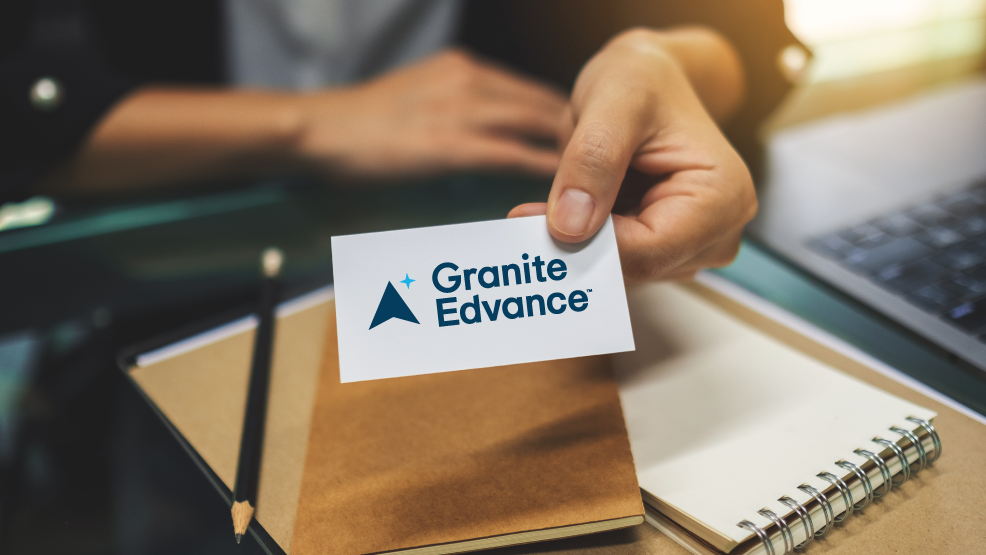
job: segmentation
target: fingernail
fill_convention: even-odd
[[[568,189],[563,192],[554,209],[553,225],[557,231],[566,235],[575,236],[583,234],[588,227],[594,211],[595,203],[592,197],[586,192],[576,189]]]

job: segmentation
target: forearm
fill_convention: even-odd
[[[655,55],[669,55],[682,69],[695,92],[711,116],[721,124],[734,115],[742,103],[745,90],[745,81],[742,63],[738,54],[728,40],[717,32],[703,27],[688,26],[661,30],[637,29],[627,32],[634,48],[653,51]]]
[[[361,84],[302,93],[240,90],[143,89],[123,99],[99,123],[74,157],[47,177],[36,190],[64,194],[121,190],[229,176],[305,172],[351,181],[375,181],[426,177],[461,171],[506,171],[550,175],[557,169],[558,156],[554,149],[539,147],[534,141],[556,136],[566,99],[554,90],[480,62],[461,52],[447,51]]]
[[[136,186],[148,186],[194,178],[242,175],[266,171],[282,170],[297,163],[294,147],[300,133],[301,115],[289,96],[271,92],[148,88],[131,94],[114,107],[93,130],[76,155],[38,184],[38,189],[62,193],[89,192],[108,192]]]

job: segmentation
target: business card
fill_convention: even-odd
[[[549,235],[544,216],[332,237],[332,250],[341,382],[352,382],[585,356],[635,350],[612,218],[590,240],[575,245],[558,242]]]

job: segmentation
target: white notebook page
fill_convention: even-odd
[[[765,528],[771,523],[756,512],[766,506],[782,517],[793,511],[776,500],[785,494],[806,505],[811,498],[796,487],[808,482],[821,492],[830,485],[815,476],[824,470],[843,478],[851,474],[834,463],[842,459],[862,466],[866,459],[853,453],[857,447],[878,453],[883,449],[870,440],[877,435],[896,442],[901,436],[888,430],[892,426],[914,429],[907,416],[931,420],[935,413],[881,391],[822,364],[757,331],[679,286],[663,284],[642,286],[628,291],[636,351],[613,357],[640,485],[648,495],[660,501],[659,509],[683,513],[715,530],[721,538],[702,537],[715,545],[730,541],[725,551],[753,535],[735,524],[745,519]],[[788,520],[797,543],[806,537],[796,517]],[[845,506],[836,496],[828,496],[838,514]],[[825,523],[820,512],[811,515],[817,529]],[[880,490],[879,472],[870,472],[874,489]],[[861,485],[853,492],[857,502],[862,496]],[[891,464],[892,473],[900,469],[900,464]],[[774,539],[779,553],[783,544]]]

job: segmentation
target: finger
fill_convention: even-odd
[[[507,218],[527,217],[545,215],[547,208],[547,203],[525,203],[514,208],[508,213]]]
[[[495,136],[472,135],[464,137],[458,137],[449,141],[441,151],[446,162],[453,169],[485,169],[500,170],[541,175],[551,175],[557,170],[559,158],[555,151],[534,147],[523,142]]]
[[[559,151],[562,153],[569,143],[575,128],[571,104],[566,104],[561,114],[559,123],[557,127],[557,133],[556,138]]]
[[[702,251],[693,258],[659,276],[652,276],[652,278],[668,281],[687,281],[694,278],[695,274],[700,271],[711,268],[716,268],[726,266],[732,263],[739,251],[741,243],[741,233],[736,232]]]
[[[556,110],[547,110],[529,103],[490,101],[472,110],[468,117],[473,120],[471,124],[483,130],[526,136],[534,138],[555,140],[559,133],[560,111]]]
[[[738,183],[734,189],[747,192],[730,196],[693,187],[688,194],[670,194],[645,207],[638,216],[631,218],[618,218],[616,230],[624,273],[634,279],[658,279],[694,260],[698,262],[695,268],[723,265],[732,260],[738,247],[740,234],[744,225],[752,218],[756,211],[756,200],[751,183]],[[679,182],[697,178],[691,175],[698,170],[678,173],[660,186],[673,190]],[[735,178],[749,180],[748,175]]]
[[[560,112],[567,103],[567,98],[556,89],[487,64],[480,65],[479,92],[490,98],[502,100],[512,100],[536,106],[549,111]]]
[[[661,278],[662,281],[677,282],[686,282],[694,280],[699,270],[692,270],[677,270]]]
[[[621,85],[611,86],[602,85],[586,95],[573,132],[563,153],[548,201],[548,226],[552,236],[561,241],[573,243],[589,239],[602,225],[611,211],[621,184],[633,155],[644,140],[645,131],[652,125],[654,110],[645,94],[638,94]]]
[[[696,271],[711,268],[718,268],[730,265],[735,259],[739,252],[742,238],[742,231],[735,231],[728,234],[721,240],[702,251],[685,265]]]

